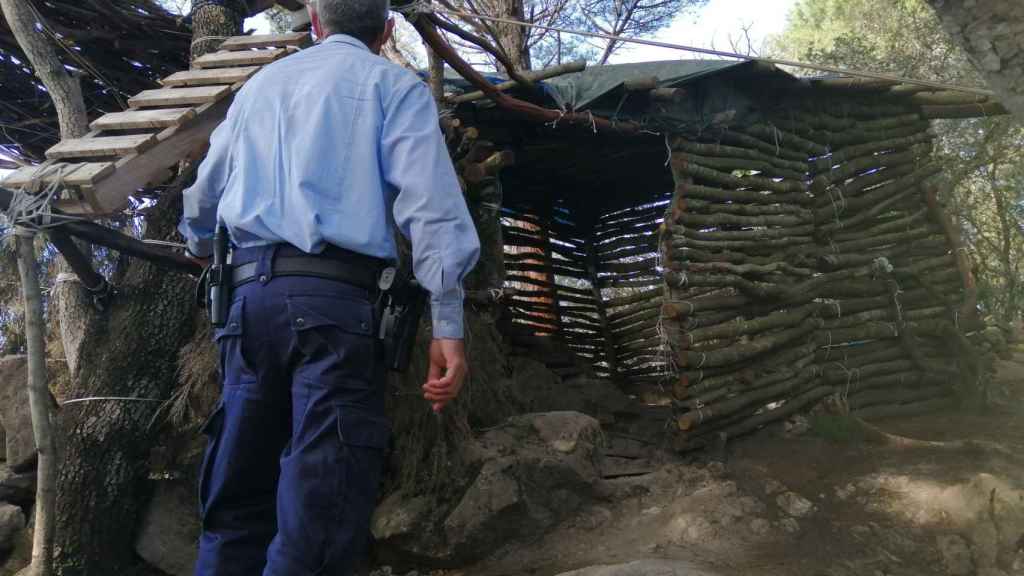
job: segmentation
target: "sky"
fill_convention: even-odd
[[[683,13],[676,17],[672,24],[650,39],[704,48],[712,48],[725,51],[733,51],[733,43],[738,42],[739,52],[747,53],[747,43],[744,37],[744,28],[747,27],[753,50],[760,51],[768,37],[781,32],[785,26],[788,13],[797,0],[710,0],[700,11]],[[610,63],[622,63],[664,60],[692,57],[692,53],[671,49],[638,45],[630,45],[622,48],[610,59]],[[269,33],[269,26],[264,16],[257,16],[246,21],[246,27],[261,33]]]

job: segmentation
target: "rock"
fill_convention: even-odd
[[[15,474],[6,467],[0,467],[0,502],[4,502],[23,507],[27,507],[34,503],[36,487],[36,475],[34,472],[29,474]]]
[[[777,505],[788,515],[798,518],[802,518],[811,514],[815,509],[814,504],[805,498],[793,492],[785,492],[776,498]]]
[[[724,463],[720,461],[713,461],[708,463],[705,469],[709,473],[712,478],[723,478],[726,474],[726,468]]]
[[[557,576],[716,576],[716,574],[686,561],[658,560],[637,560],[626,564],[594,566],[560,574]]]
[[[424,496],[414,497],[407,497],[405,493],[398,491],[388,496],[376,509],[372,522],[372,531],[376,539],[381,540],[400,538],[416,534],[423,525],[429,519],[431,504],[430,499]]]
[[[772,495],[786,490],[786,487],[781,483],[774,479],[770,478],[765,481],[764,491],[766,495]]]
[[[856,485],[850,483],[843,487],[835,487],[835,492],[836,498],[842,501],[846,500],[855,493],[856,489]]]
[[[161,481],[156,484],[153,496],[143,512],[141,524],[136,539],[135,548],[140,557],[150,564],[164,572],[173,576],[192,576],[197,553],[196,544],[200,530],[196,509],[196,497],[192,485],[186,482],[172,481]]]
[[[787,518],[779,521],[779,525],[785,532],[793,534],[799,532],[800,528],[799,523],[795,519],[791,518]]]
[[[594,418],[578,412],[549,412],[530,416],[528,420],[541,439],[548,443],[550,447],[559,452],[566,454],[573,452],[581,440],[588,442],[592,445],[596,443],[601,436],[600,425]]]
[[[767,508],[764,503],[757,499],[749,496],[740,496],[737,500],[740,509],[744,515],[754,515],[763,513]]]
[[[760,518],[755,518],[750,522],[749,527],[752,533],[759,536],[763,536],[768,534],[771,528],[770,524],[766,519]]]
[[[960,535],[942,535],[937,538],[937,547],[947,574],[951,576],[968,576],[973,573],[974,568],[970,550],[966,541]]]
[[[0,426],[4,428],[6,448],[6,460],[9,466],[32,457],[35,453],[35,447],[27,391],[27,364],[25,356],[7,356],[0,359]]]
[[[0,550],[4,553],[10,552],[15,546],[18,536],[26,528],[26,518],[20,507],[6,503],[0,503]]]
[[[787,436],[799,436],[804,434],[810,430],[810,424],[806,417],[802,415],[796,415],[786,421],[784,427],[784,434]]]
[[[598,466],[598,445],[601,440],[600,424],[594,418],[575,412],[551,412],[517,416],[482,436],[473,448],[476,475],[468,479],[452,479],[451,486],[466,486],[463,492],[440,502],[429,496],[411,498],[400,493],[392,495],[377,509],[372,528],[377,541],[376,551],[380,557],[415,561],[469,564],[505,545],[526,538],[534,538],[596,500],[600,478]]]

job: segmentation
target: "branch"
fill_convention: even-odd
[[[437,26],[465,40],[474,44],[495,57],[504,68],[509,77],[525,87],[532,87],[533,83],[527,78],[520,74],[506,54],[484,38],[468,32],[453,24],[447,22],[433,14],[426,14],[427,19]]]
[[[586,114],[548,109],[504,94],[461,58],[444,39],[429,19],[417,18],[413,25],[427,44],[457,72],[483,92],[500,107],[531,120],[548,123],[565,123],[627,134],[634,134],[640,131],[641,126],[632,122],[613,122],[608,119]]]

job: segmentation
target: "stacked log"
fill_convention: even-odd
[[[853,413],[868,416],[909,413],[942,405],[952,399],[955,384],[972,369],[972,345],[964,335],[974,329],[972,282],[959,241],[934,201],[934,176],[942,169],[931,160],[932,133],[920,115],[894,106],[831,101],[829,107],[790,109],[757,122],[714,134],[677,134],[671,141],[671,164],[676,187],[660,230],[659,249],[663,266],[663,301],[658,319],[666,340],[658,352],[668,358],[674,375],[670,385],[682,449],[702,447],[714,434],[739,435],[808,408],[829,396],[840,398]]]

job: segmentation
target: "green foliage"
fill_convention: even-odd
[[[1024,126],[1019,121],[1006,117],[987,119],[937,122],[936,156],[945,169],[945,189],[940,197],[960,225],[965,246],[973,259],[982,312],[997,322],[1017,322],[1024,303],[1020,279],[1024,257],[1024,178]],[[805,61],[969,85],[983,84],[964,54],[944,32],[934,14],[923,0],[800,0],[791,13],[786,30],[769,42],[773,54]]]

